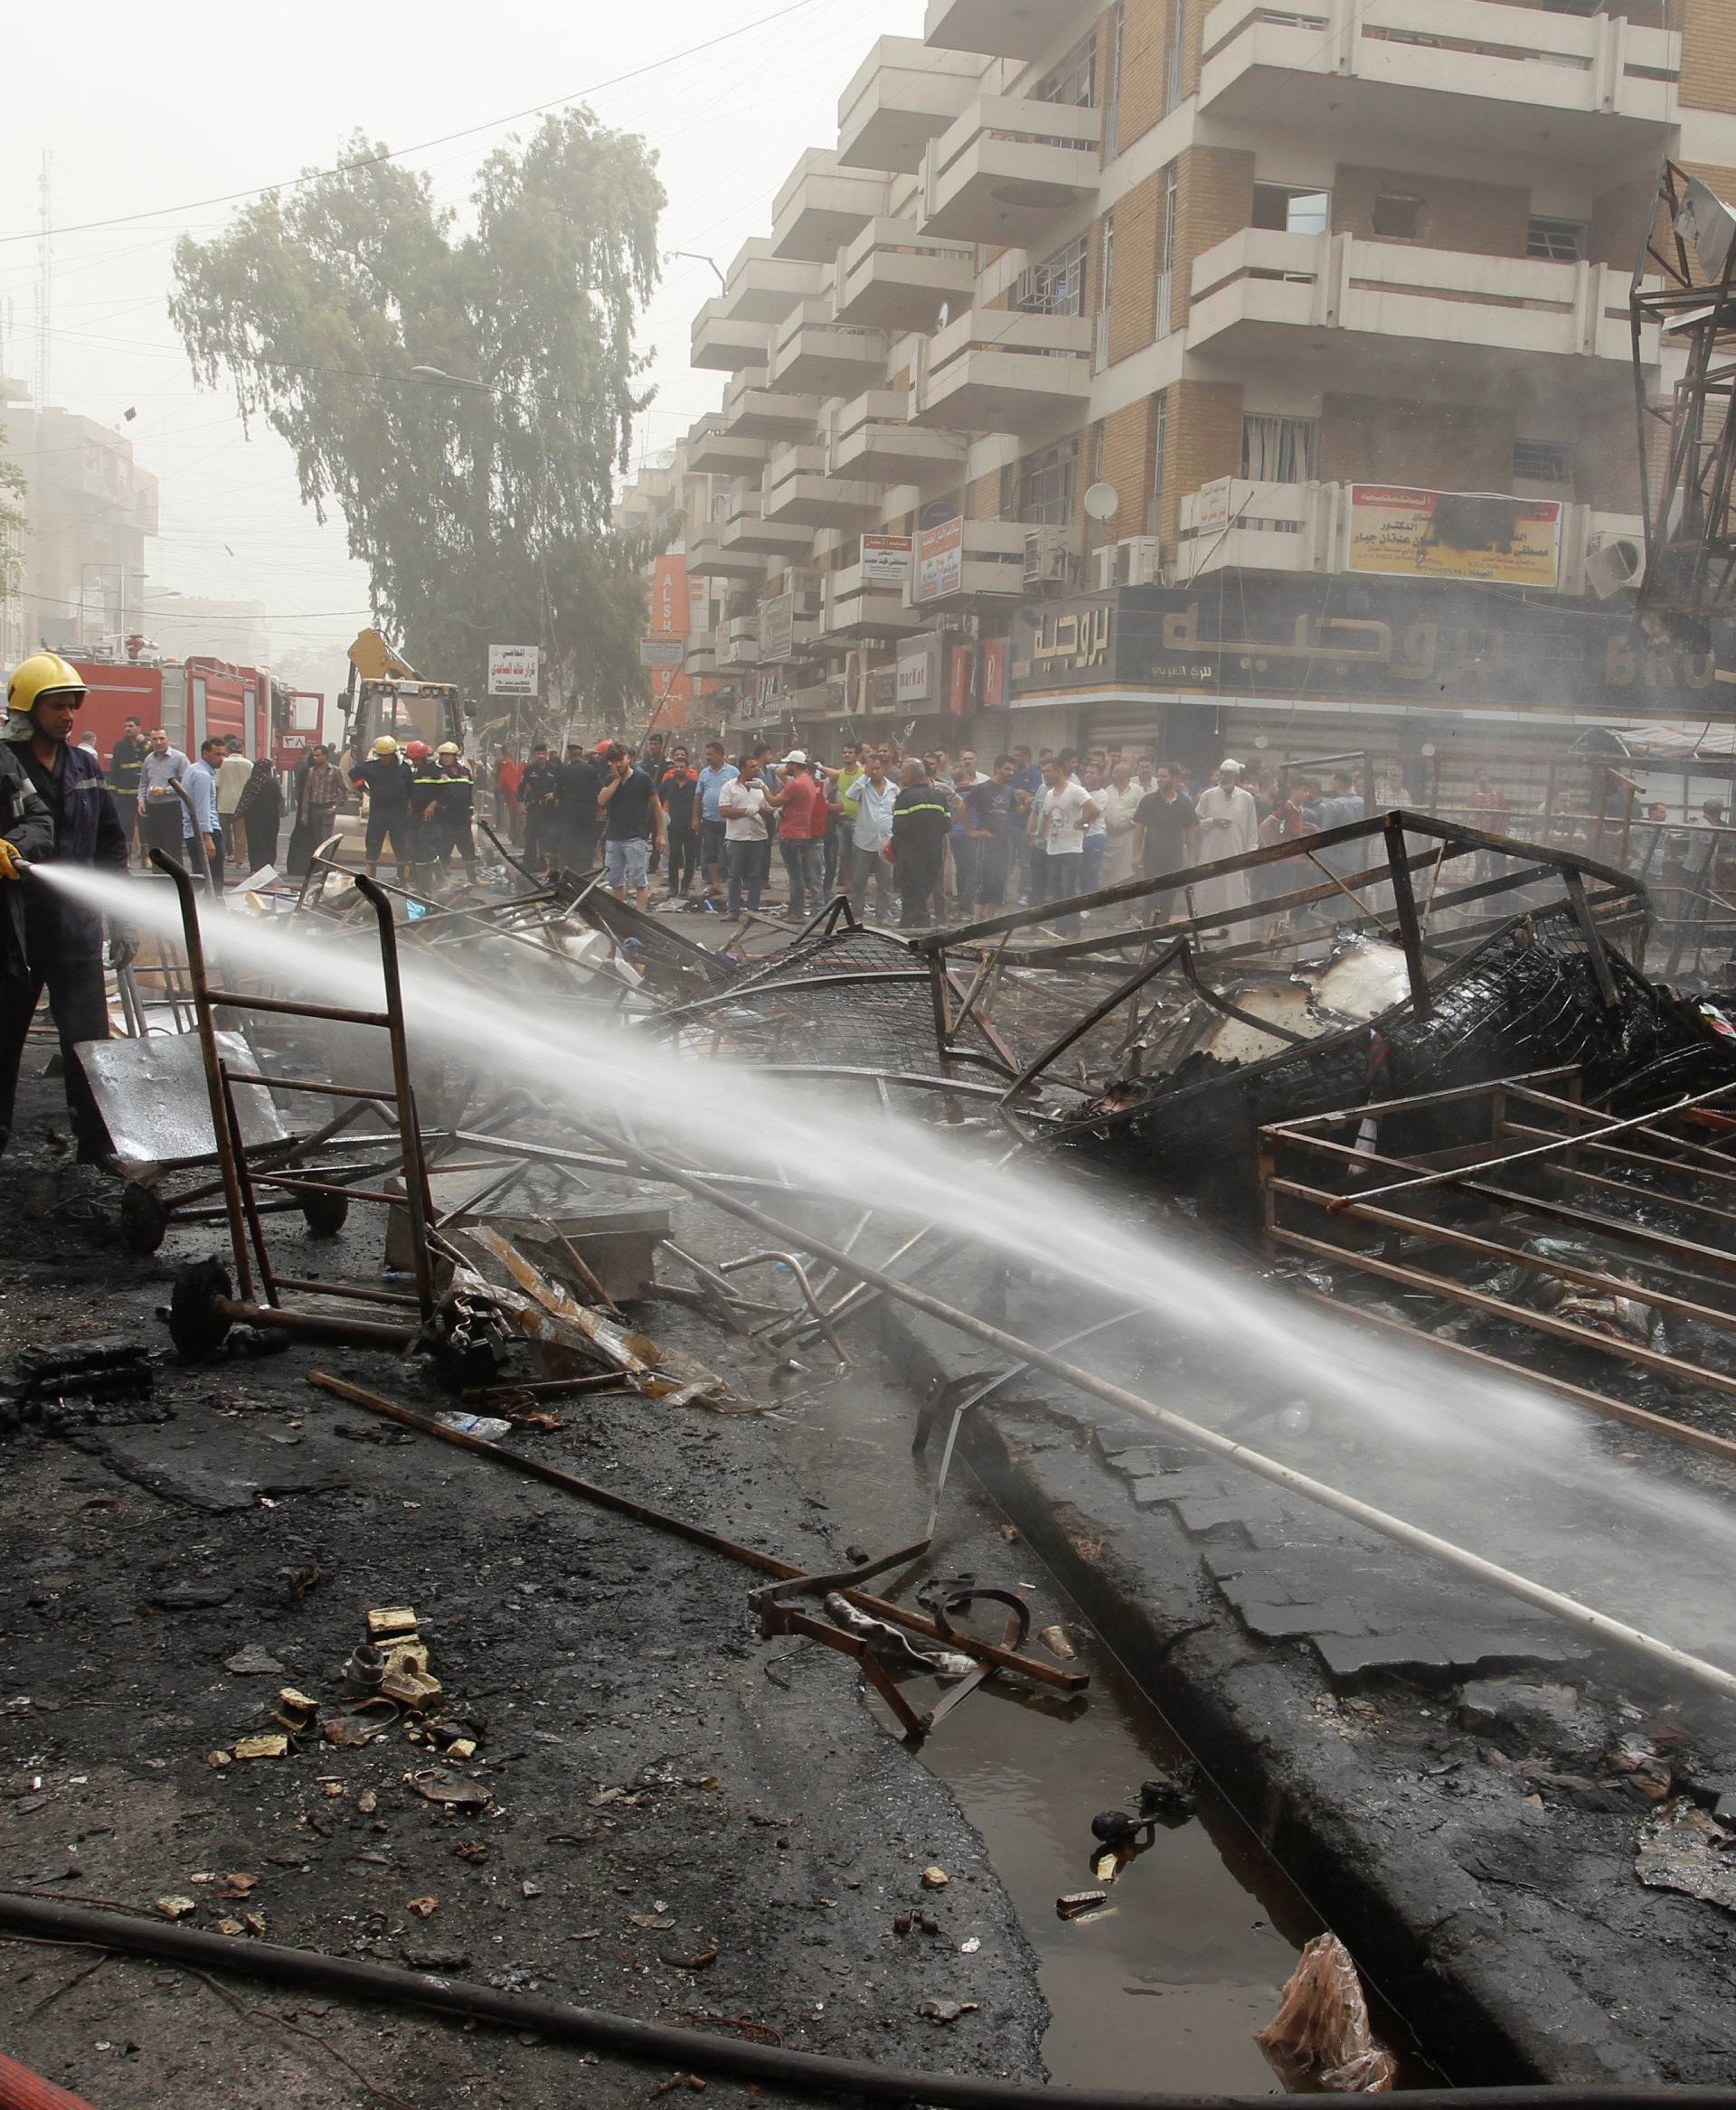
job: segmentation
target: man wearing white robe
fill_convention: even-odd
[[[1195,802],[1199,828],[1199,856],[1203,863],[1222,862],[1259,849],[1258,807],[1251,794],[1241,787],[1241,764],[1227,758],[1218,769],[1215,784],[1201,793]],[[1197,882],[1192,892],[1195,914],[1204,918],[1250,905],[1252,897],[1249,872],[1243,871]],[[1234,926],[1231,935],[1248,936],[1242,926]]]

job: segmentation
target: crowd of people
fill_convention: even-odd
[[[1261,809],[1244,790],[1233,798],[1191,782],[1184,770],[1120,749],[1040,750],[1019,745],[985,767],[974,749],[903,752],[895,741],[842,742],[835,763],[798,748],[780,755],[763,741],[732,756],[719,740],[694,749],[652,736],[642,754],[620,741],[555,756],[545,744],[495,771],[501,814],[532,869],[588,870],[603,862],[613,890],[645,909],[659,873],[669,901],[806,920],[841,890],[860,913],[910,929],[1021,906],[1059,903],[1135,878],[1259,846]],[[1237,785],[1241,766],[1226,762],[1218,783]],[[787,887],[773,888],[774,850]]]

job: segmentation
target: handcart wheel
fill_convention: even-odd
[[[208,1360],[222,1346],[234,1321],[220,1308],[220,1301],[233,1299],[232,1279],[221,1261],[212,1258],[183,1267],[176,1274],[172,1291],[168,1319],[171,1338],[183,1361],[193,1364]]]
[[[159,1250],[171,1220],[170,1208],[156,1188],[138,1182],[127,1182],[123,1188],[120,1200],[120,1226],[123,1241],[130,1251],[145,1257]]]
[[[350,1201],[346,1193],[320,1193],[307,1196],[300,1205],[308,1235],[316,1238],[336,1237],[344,1229],[349,1212]]]

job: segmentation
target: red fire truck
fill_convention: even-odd
[[[168,730],[173,745],[193,756],[207,738],[239,735],[249,758],[269,755],[281,769],[292,767],[303,753],[325,738],[325,697],[317,693],[288,690],[260,669],[238,667],[208,656],[159,664],[73,658],[90,690],[78,722],[78,737],[93,732],[106,770],[127,716],[137,717],[146,734],[159,725]]]

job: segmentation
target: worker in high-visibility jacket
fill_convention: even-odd
[[[41,653],[21,662],[7,684],[7,718],[0,743],[0,1149],[11,1137],[20,1064],[32,1021],[44,990],[60,1036],[65,1090],[80,1161],[113,1169],[113,1146],[77,1053],[78,1044],[109,1038],[103,963],[104,921],[101,910],[31,876],[31,866],[61,863],[125,871],[128,847],[96,755],[70,742],[87,689],[76,668],[54,653]]]

